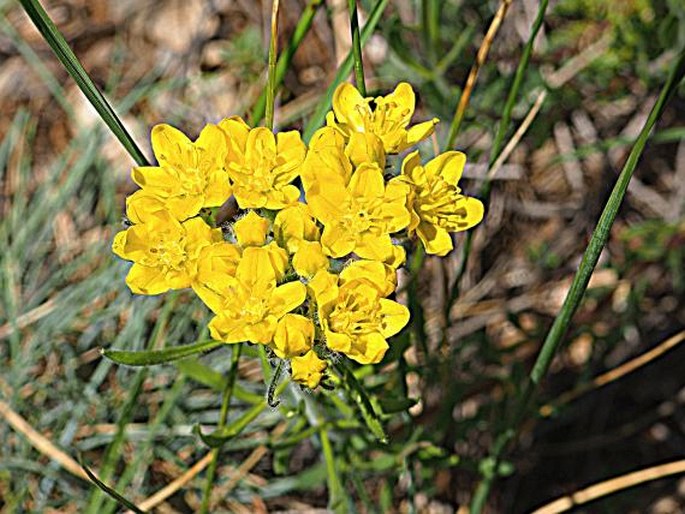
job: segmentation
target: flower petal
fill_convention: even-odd
[[[391,300],[385,299],[380,299],[380,303],[382,320],[382,327],[381,332],[384,337],[390,337],[400,332],[405,327],[409,320],[410,316],[409,310],[403,305]]]
[[[349,125],[354,131],[361,132],[365,130],[365,117],[370,116],[371,111],[367,103],[356,88],[352,85],[348,83],[342,83],[335,90],[332,100],[332,105],[337,121]]]
[[[306,287],[299,281],[287,283],[277,287],[273,292],[269,301],[270,307],[270,311],[279,319],[284,315],[301,305],[304,301],[306,297]]]
[[[466,156],[462,152],[454,151],[448,151],[439,155],[430,161],[424,166],[427,177],[431,178],[437,176],[441,176],[449,185],[456,185],[461,177],[466,161]]]

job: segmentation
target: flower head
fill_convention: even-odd
[[[457,185],[463,171],[466,158],[462,152],[448,151],[431,160],[424,167],[420,163],[418,152],[413,152],[404,159],[402,166],[402,174],[390,182],[401,182],[410,185],[410,191],[407,201],[407,205],[411,213],[411,221],[408,228],[410,233],[416,232],[424,245],[427,253],[443,256],[454,248],[449,232],[464,231],[478,224],[483,219],[484,207],[480,200],[463,195]]]
[[[321,271],[310,281],[309,287],[317,303],[318,313],[326,344],[331,350],[341,352],[361,364],[378,363],[383,357],[388,348],[386,338],[398,333],[409,321],[409,311],[405,306],[383,297],[387,287],[387,277],[384,270],[378,269],[376,273],[368,272],[359,273],[351,272],[345,278]]]
[[[333,112],[327,114],[327,126],[336,127],[348,140],[353,133],[370,133],[380,138],[386,153],[399,153],[431,135],[438,120],[435,119],[407,128],[415,109],[415,95],[410,85],[402,81],[390,95],[376,97],[375,101],[370,98],[363,98],[357,89],[349,83],[342,83],[335,91],[333,97]],[[373,110],[370,105],[373,100],[374,106]]]
[[[233,193],[241,209],[255,208],[280,209],[298,200],[300,194],[298,188],[290,183],[297,177],[307,149],[297,131],[283,132],[276,135],[264,127],[250,129],[241,118],[235,117],[226,119],[219,123],[219,127],[225,132],[228,146],[228,151],[225,163],[228,174],[233,182]]]
[[[390,234],[405,228],[410,223],[409,214],[406,208],[406,196],[409,190],[400,182],[385,184],[382,170],[374,164],[363,164],[354,171],[347,184],[334,169],[327,174],[312,175],[306,190],[306,198],[314,215],[324,226],[321,242],[324,252],[331,257],[343,257],[353,252],[363,258],[384,261],[391,258],[394,252]]]
[[[218,295],[209,299],[208,307],[218,315],[209,324],[211,336],[216,339],[230,343],[245,341],[271,345],[280,319],[303,303],[306,295],[305,286],[299,281],[291,282],[278,286],[276,277],[277,271],[273,267],[269,250],[264,247],[248,247],[244,251],[234,277],[227,277],[219,288]]]
[[[141,187],[144,194],[139,200],[145,205],[158,201],[180,221],[197,215],[202,207],[219,207],[231,196],[231,188],[225,166],[225,162],[228,150],[224,133],[216,125],[206,125],[195,142],[190,141],[182,132],[169,125],[161,124],[154,127],[151,133],[152,146],[159,165],[132,168],[132,179]],[[149,210],[153,207],[142,207]]]
[[[147,217],[145,223],[136,224],[115,236],[112,248],[115,254],[134,263],[127,276],[126,282],[133,293],[152,295],[159,294],[171,289],[178,289],[190,287],[197,273],[198,260],[203,248],[223,240],[221,230],[209,227],[201,218],[193,218],[182,223],[177,220],[165,209]]]

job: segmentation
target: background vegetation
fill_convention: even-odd
[[[607,478],[681,458],[685,438],[683,358],[685,315],[685,90],[681,87],[663,114],[639,164],[579,311],[520,435],[498,464],[487,457],[520,393],[520,387],[565,296],[608,194],[685,40],[685,5],[677,0],[560,0],[550,2],[513,106],[511,125],[503,133],[507,156],[493,178],[485,222],[473,235],[468,260],[460,249],[444,259],[415,257],[404,275],[403,299],[412,307],[413,325],[393,341],[391,351],[381,365],[355,369],[358,381],[373,398],[390,441],[383,445],[369,430],[356,390],[306,392],[286,385],[278,409],[264,408],[265,386],[272,369],[251,348],[243,351],[228,425],[241,432],[222,446],[211,512],[311,512],[331,504],[346,512],[452,512],[466,508],[482,476],[499,475],[485,507],[490,512],[525,512]],[[102,480],[138,504],[182,476],[188,480],[154,508],[159,512],[196,512],[200,505],[209,449],[197,432],[209,433],[219,418],[220,398],[232,352],[224,347],[206,356],[143,370],[116,365],[100,356],[99,348],[142,349],[192,343],[201,336],[209,313],[187,293],[136,298],[124,287],[125,264],[110,254],[110,241],[120,227],[124,197],[135,188],[128,175],[133,161],[102,124],[16,2],[0,2],[0,425],[0,512],[115,512],[120,508],[87,480],[71,457],[96,470]],[[108,97],[147,156],[149,127],[167,121],[192,134],[230,114],[249,115],[264,86],[270,2],[215,0],[211,2],[68,0],[45,3],[48,11],[96,83]],[[411,82],[419,94],[418,120],[437,116],[444,121],[425,151],[445,142],[465,81],[500,2],[394,0],[387,5],[364,52],[368,93],[385,92],[402,79]],[[462,188],[480,195],[511,83],[540,5],[534,0],[514,0],[504,18],[471,95],[455,144],[470,157]],[[286,72],[276,111],[277,127],[304,127],[350,46],[347,2],[321,2],[310,29]],[[685,510],[685,482],[675,477],[649,482],[591,503],[586,512],[674,513]],[[286,47],[306,4],[302,0],[281,1],[280,48]],[[668,351],[618,378],[602,375],[666,341]],[[359,2],[362,25],[376,2]],[[330,444],[335,462],[322,458],[325,444]]]

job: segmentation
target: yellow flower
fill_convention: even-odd
[[[329,260],[324,254],[320,243],[315,241],[302,241],[297,251],[294,255],[292,261],[293,267],[298,275],[308,278],[314,276],[320,270],[328,270],[329,266]]]
[[[278,357],[283,358],[289,358],[302,356],[312,348],[314,341],[314,327],[313,323],[309,318],[296,314],[286,314],[278,323],[274,336],[272,348]]]
[[[197,273],[198,259],[204,247],[222,241],[221,229],[211,229],[201,218],[193,218],[182,223],[177,220],[167,211],[159,211],[153,216],[148,216],[145,223],[137,224],[117,234],[114,239],[112,248],[115,254],[134,263],[127,276],[126,282],[133,293],[153,295],[162,293],[170,289],[179,289],[189,287]]]
[[[395,91],[384,97],[377,97],[374,101],[370,98],[364,99],[356,88],[348,83],[340,84],[333,95],[333,111],[327,114],[327,125],[338,129],[348,140],[354,132],[374,134],[381,139],[386,153],[398,153],[416,144],[432,134],[435,126],[439,121],[435,118],[430,121],[424,122],[407,129],[415,108],[415,95],[410,85],[403,82],[396,87]],[[372,101],[376,104],[373,110],[369,105]]]
[[[151,138],[153,150],[159,164],[158,166],[147,166],[132,168],[132,178],[146,194],[144,201],[149,201],[151,195],[157,197],[178,220],[182,221],[199,213],[202,207],[220,207],[231,195],[229,177],[224,166],[228,150],[224,133],[216,125],[207,125],[202,131],[196,142],[192,142],[181,132],[165,123],[152,128]]]
[[[353,174],[348,184],[331,174],[313,182],[306,191],[307,200],[313,213],[325,225],[321,241],[325,253],[333,258],[342,257],[352,252],[363,258],[382,261],[392,258],[394,252],[390,234],[405,228],[411,219],[405,205],[408,188],[398,181],[392,182],[386,186],[381,169],[371,164],[362,164]]]
[[[281,247],[286,248],[289,253],[294,254],[299,248],[303,241],[318,241],[320,237],[319,229],[308,205],[301,202],[297,202],[279,211],[276,215],[273,227],[275,239]]]
[[[361,364],[379,363],[388,349],[386,338],[398,333],[409,321],[409,311],[405,306],[383,297],[382,291],[387,290],[387,274],[379,269],[376,273],[359,272],[359,277],[350,277],[343,279],[321,270],[308,284],[317,304],[319,318],[326,344],[331,350],[341,352]]]
[[[425,166],[421,166],[418,152],[413,152],[404,159],[402,166],[402,174],[390,182],[402,182],[410,185],[410,193],[407,199],[407,205],[411,213],[411,221],[408,228],[410,234],[416,232],[424,245],[427,253],[443,256],[453,249],[453,243],[449,233],[467,230],[480,222],[483,218],[484,210],[482,202],[475,198],[464,196],[457,184],[462,174],[466,159],[463,153],[449,150],[428,162]]]
[[[216,315],[209,324],[210,332],[213,338],[230,343],[248,341],[253,343],[268,344],[272,342],[279,321],[287,313],[301,305],[305,299],[306,287],[298,281],[277,286],[276,271],[273,267],[269,250],[265,247],[248,247],[244,251],[234,277],[227,277],[220,286],[217,296],[210,299],[207,305]]]
[[[291,359],[291,371],[293,380],[311,389],[317,388],[322,378],[323,372],[327,367],[326,361],[319,358],[313,350],[300,357],[295,357]]]
[[[239,118],[235,117],[221,121],[218,126],[225,132],[228,143],[228,153],[226,159],[226,168],[233,183],[233,193],[241,209],[254,208],[281,209],[287,205],[297,201],[300,195],[299,189],[290,183],[299,175],[299,169],[305,157],[306,149],[298,131],[282,132],[275,135],[269,130],[262,127],[251,129]]]
[[[265,244],[269,228],[269,221],[263,218],[253,211],[249,211],[247,215],[243,217],[234,224],[234,229],[238,243],[243,247],[252,246],[262,246]]]

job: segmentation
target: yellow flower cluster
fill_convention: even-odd
[[[134,293],[154,295],[173,289],[191,288],[215,315],[208,327],[213,338],[229,343],[248,342],[268,346],[277,357],[289,360],[293,379],[310,388],[316,387],[324,375],[327,357],[337,351],[362,364],[379,363],[388,349],[387,338],[399,332],[409,322],[409,309],[390,298],[396,289],[396,269],[405,262],[405,250],[392,237],[417,234],[429,254],[444,255],[453,248],[449,233],[468,229],[482,220],[484,206],[477,200],[463,195],[457,186],[466,158],[461,152],[449,151],[422,165],[417,150],[406,155],[399,175],[386,178],[387,157],[409,149],[433,132],[437,119],[409,127],[415,104],[414,91],[403,82],[390,95],[365,100],[351,84],[342,84],[336,91],[326,125],[314,135],[307,149],[297,130],[275,134],[263,127],[251,128],[238,116],[204,127],[195,143],[170,125],[155,125],[150,138],[158,165],[134,168],[131,177],[141,188],[127,199],[127,216],[132,225],[115,236],[112,251],[133,264],[125,281]],[[227,227],[215,228],[214,212],[233,196],[243,215]]]

